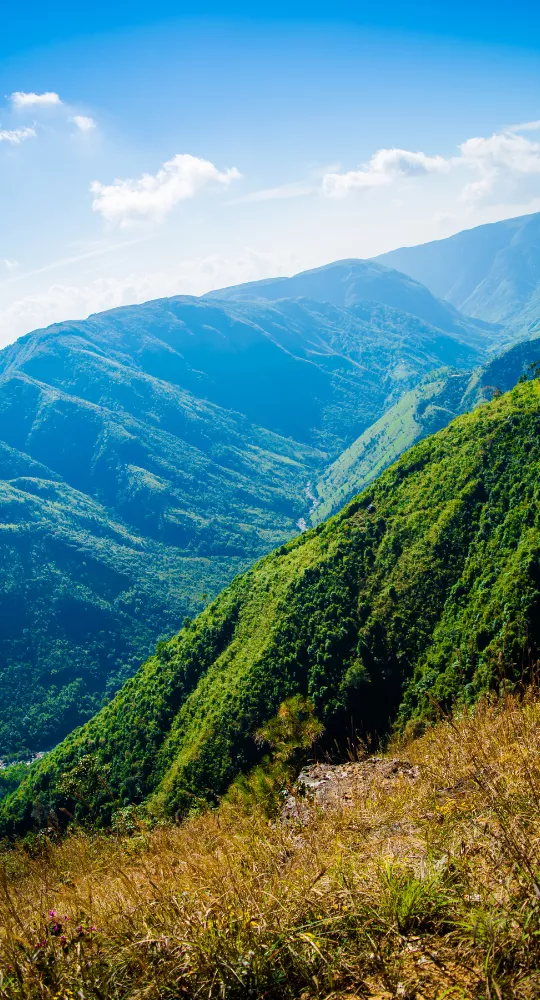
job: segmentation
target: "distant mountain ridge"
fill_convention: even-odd
[[[288,277],[261,280],[208,292],[203,298],[242,301],[308,298],[318,302],[326,302],[348,309],[367,302],[376,302],[420,318],[426,322],[475,346],[485,345],[489,342],[497,343],[500,339],[497,329],[482,321],[466,319],[451,305],[438,299],[422,284],[403,273],[374,260],[346,259]]]
[[[446,300],[467,315],[491,322],[505,324],[530,336],[540,329],[540,212],[462,231],[453,236],[418,246],[400,248],[377,257],[375,261],[386,266],[396,268],[427,286],[434,295]]]

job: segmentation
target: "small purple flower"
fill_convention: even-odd
[[[56,911],[51,909],[51,910],[47,911],[49,912],[49,916],[52,918],[56,917]]]
[[[61,944],[65,944],[67,940],[65,935],[62,934],[60,937],[60,942]]]

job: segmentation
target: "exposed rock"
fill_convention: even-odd
[[[329,764],[313,764],[303,769],[300,773],[292,793],[288,795],[283,807],[282,816],[285,821],[302,820],[310,805],[314,804],[323,808],[352,805],[354,801],[368,796],[376,785],[378,794],[393,791],[397,781],[405,780],[413,782],[418,778],[418,769],[407,760],[375,756],[361,761],[335,765]]]

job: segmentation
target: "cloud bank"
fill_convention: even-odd
[[[377,150],[367,163],[354,170],[329,172],[324,175],[320,190],[326,197],[343,198],[354,192],[390,186],[400,181],[432,174],[445,174],[466,168],[477,177],[465,184],[461,194],[462,201],[477,201],[495,194],[498,189],[514,184],[520,179],[540,177],[540,143],[528,138],[522,132],[532,132],[540,129],[540,120],[514,125],[489,137],[471,137],[460,145],[458,155],[446,157],[441,155],[430,155],[420,151],[416,152],[395,148]]]
[[[240,282],[257,280],[263,277],[292,273],[300,269],[301,259],[288,251],[279,254],[261,253],[247,247],[241,254],[231,256],[215,255],[178,261],[170,271],[158,271],[146,274],[129,274],[122,277],[104,277],[80,284],[68,284],[61,281],[52,284],[43,292],[25,295],[0,309],[0,348],[28,331],[67,319],[82,319],[93,313],[123,305],[139,303],[158,297],[182,294],[199,295],[208,290]],[[1,262],[7,265],[17,262]]]
[[[490,138],[478,137],[469,139],[460,146],[461,162],[475,169],[479,175],[479,179],[466,185],[463,192],[463,200],[478,200],[492,194],[498,183],[511,181],[515,179],[540,175],[540,143],[532,141],[522,135],[509,131],[504,133],[494,134]],[[460,166],[460,158],[455,162]]]

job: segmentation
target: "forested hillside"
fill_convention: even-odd
[[[396,723],[432,718],[437,706],[450,707],[455,699],[471,702],[482,692],[523,678],[540,649],[540,381],[533,380],[453,421],[447,428],[417,444],[336,517],[286,544],[238,578],[192,623],[156,653],[100,714],[30,769],[20,788],[0,805],[1,827],[5,833],[23,832],[39,820],[48,825],[50,810],[61,824],[73,813],[94,823],[109,823],[115,810],[132,802],[144,802],[154,815],[183,815],[200,801],[215,801],[238,772],[248,769],[261,754],[253,739],[256,728],[273,715],[284,698],[297,693],[311,695],[329,740],[344,743],[351,732],[383,733]]]
[[[497,394],[509,390],[522,378],[529,376],[540,362],[540,338],[521,342],[496,356],[470,374],[444,369],[426,376],[415,388],[406,393],[336,459],[326,468],[314,487],[310,523],[316,524],[336,511],[368,484],[406,449],[424,437],[444,427],[457,415],[468,411]]]
[[[196,615],[238,572],[299,531],[309,517],[313,486],[328,464],[427,373],[446,364],[467,371],[483,360],[493,333],[452,315],[443,329],[384,304],[360,303],[349,309],[319,301],[223,302],[180,297],[115,310],[27,335],[0,353],[0,559],[4,583],[0,596],[0,678],[5,697],[0,708],[0,755],[22,756],[48,748],[89,717],[153,649],[157,639],[175,634],[186,616]],[[384,292],[403,279],[388,271]]]

